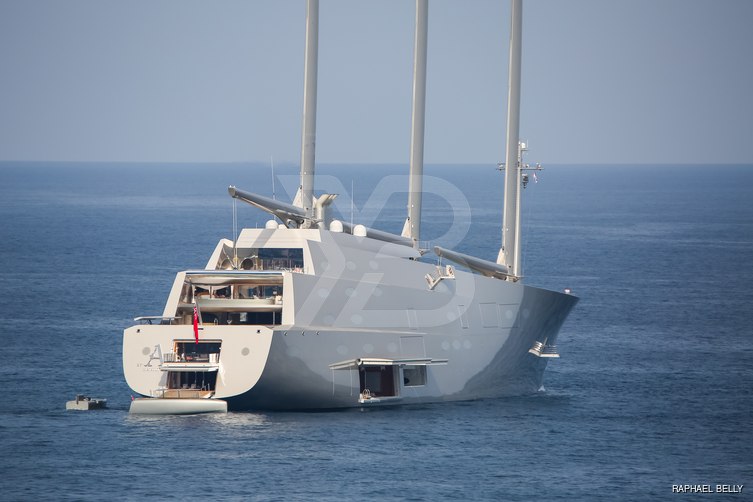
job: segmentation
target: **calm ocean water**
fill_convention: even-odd
[[[0,284],[0,348],[3,397],[0,401],[0,496],[4,500],[69,499],[198,499],[281,500],[302,499],[646,500],[691,498],[672,494],[672,484],[743,484],[742,495],[710,495],[715,500],[753,500],[753,166],[549,166],[524,193],[524,271],[527,283],[555,289],[570,287],[582,299],[562,330],[558,345],[563,358],[548,365],[545,391],[533,396],[461,403],[319,413],[230,413],[224,416],[138,418],[127,415],[131,395],[121,371],[121,335],[134,316],[160,314],[176,271],[204,266],[219,237],[232,237],[232,202],[225,192],[228,184],[271,195],[271,174],[267,166],[215,165],[57,165],[0,163]],[[427,173],[437,177],[425,201],[425,239],[493,260],[499,245],[501,175],[492,167],[427,167]],[[405,202],[389,183],[368,203],[381,178],[402,172],[395,166],[320,166],[324,184],[340,185],[342,218],[363,222],[378,215],[381,229],[400,232]],[[78,392],[109,399],[109,411],[66,412],[63,405]],[[263,226],[267,217],[246,205],[237,206],[241,226]],[[281,167],[275,193],[282,198],[294,169]],[[355,187],[355,209],[351,212],[347,195]]]

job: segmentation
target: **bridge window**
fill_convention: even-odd
[[[261,262],[262,269],[267,270],[292,269],[303,268],[304,264],[303,257],[303,250],[300,248],[262,248],[258,250],[258,255]]]

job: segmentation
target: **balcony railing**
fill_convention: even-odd
[[[164,371],[202,371],[206,372],[217,371],[219,367],[219,353],[199,354],[180,354],[173,352],[167,352],[162,354],[160,369]]]

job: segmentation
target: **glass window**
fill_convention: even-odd
[[[264,270],[297,269],[302,269],[304,265],[303,252],[302,248],[262,248],[258,250],[258,258],[260,262],[260,268]]]
[[[405,387],[416,386],[422,386],[426,384],[426,365],[406,365],[403,369],[403,382]]]

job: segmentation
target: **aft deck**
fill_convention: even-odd
[[[184,272],[176,285],[179,290],[175,312],[176,324],[193,324],[194,308],[199,316],[199,322],[203,324],[235,325],[239,324],[274,325],[281,323],[283,307],[283,293],[284,271],[235,270],[203,270]]]
[[[166,389],[159,391],[155,397],[167,399],[208,399],[214,394],[214,390],[182,388],[180,389]]]

